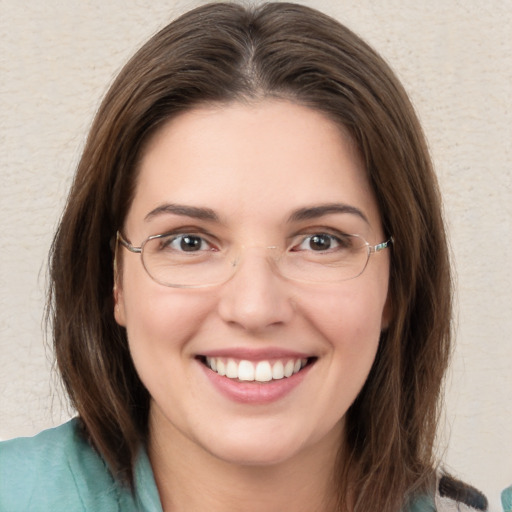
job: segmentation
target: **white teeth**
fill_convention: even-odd
[[[226,377],[233,379],[239,378],[238,377],[238,365],[234,360],[230,359],[227,364],[226,369]]]
[[[218,359],[216,365],[216,370],[215,370],[219,375],[224,376],[226,375],[225,363],[222,360]],[[213,367],[211,365],[211,367],[213,371]]]
[[[206,363],[209,368],[220,375],[232,379],[238,379],[241,381],[247,381],[268,382],[272,380],[278,380],[290,377],[301,370],[307,363],[307,359],[300,359],[278,360],[272,363],[267,360],[260,361],[256,363],[246,360],[237,361],[233,359],[226,359],[211,357],[206,357]]]
[[[272,378],[276,380],[278,380],[284,378],[284,366],[282,362],[278,361],[273,365],[272,370]]]
[[[272,380],[272,369],[270,363],[267,361],[259,361],[256,367],[255,376],[255,380],[261,382],[267,382]]]
[[[238,366],[238,376],[239,380],[247,381],[251,381],[255,380],[255,372],[254,365],[250,361],[242,360]]]
[[[284,367],[284,376],[288,378],[289,377],[294,374],[293,373],[293,372],[295,364],[293,360],[289,360]]]

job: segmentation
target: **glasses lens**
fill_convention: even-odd
[[[365,270],[369,257],[369,246],[363,238],[357,235],[346,235],[334,237],[330,235],[319,234],[309,237],[306,245],[297,251],[286,252],[281,259],[279,266],[283,275],[291,279],[301,281],[323,283],[344,281],[357,277]]]
[[[228,279],[233,268],[229,263],[230,259],[226,254],[213,249],[206,244],[202,238],[193,234],[180,234],[178,235],[158,235],[150,238],[143,244],[142,260],[148,274],[157,282],[167,286],[180,287],[193,287],[210,285],[220,283]]]

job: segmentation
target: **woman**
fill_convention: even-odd
[[[89,134],[51,254],[50,312],[57,363],[78,419],[32,439],[7,442],[0,453],[0,508],[7,510],[286,510],[357,511],[440,510],[455,500],[484,511],[484,496],[438,473],[433,451],[442,382],[450,351],[451,288],[448,256],[437,185],[419,123],[400,83],[379,56],[348,29],[314,10],[291,4],[270,4],[254,9],[216,2],[187,13],[157,34],[125,66],[105,98]]]

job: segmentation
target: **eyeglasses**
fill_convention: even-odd
[[[194,233],[179,233],[161,234],[149,236],[139,247],[135,247],[120,234],[119,230],[116,235],[116,248],[118,242],[131,252],[141,254],[142,263],[148,275],[156,282],[165,286],[179,288],[196,288],[217,285],[226,282],[234,275],[241,260],[243,250],[254,249],[259,247],[247,247],[222,249],[209,242],[205,236]],[[288,279],[308,283],[334,283],[356,278],[364,272],[372,253],[377,253],[389,247],[394,242],[392,237],[382,243],[372,246],[361,235],[353,234],[334,235],[320,232],[301,236],[299,242],[284,250],[276,246],[264,247],[260,249],[268,250],[270,263],[277,273]]]

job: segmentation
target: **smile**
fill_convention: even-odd
[[[304,358],[269,360],[262,360],[257,362],[253,362],[248,360],[236,360],[231,358],[211,357],[205,357],[203,361],[206,366],[219,375],[235,380],[249,382],[253,381],[258,382],[269,382],[288,378],[300,372],[311,360]]]

